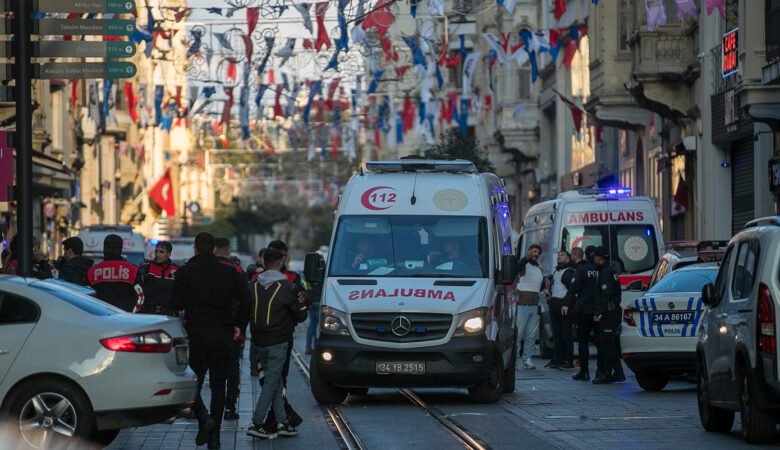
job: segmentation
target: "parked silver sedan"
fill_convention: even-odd
[[[179,412],[193,404],[197,386],[195,374],[188,367],[188,341],[180,318],[127,313],[84,294],[84,290],[68,284],[0,275],[0,413],[7,416],[6,435],[11,429],[12,439],[21,445],[36,448],[66,448],[76,440],[86,440],[105,445],[111,442],[122,428],[172,421]],[[0,436],[6,443],[9,436]]]

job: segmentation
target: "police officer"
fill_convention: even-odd
[[[554,357],[545,367],[563,369],[573,369],[573,323],[572,316],[568,313],[573,301],[571,292],[569,290],[573,283],[576,272],[572,263],[570,255],[567,251],[563,250],[558,254],[556,267],[552,277],[552,284],[547,299],[550,310],[550,320],[554,337]]]
[[[578,345],[578,352],[580,367],[580,371],[571,378],[575,380],[590,381],[589,362],[589,343],[591,331],[596,328],[594,320],[595,304],[598,276],[598,270],[592,259],[595,247],[590,245],[584,252],[586,259],[579,260],[581,250],[573,249],[572,253],[577,261],[575,279],[572,285],[571,290],[576,299],[575,303]],[[597,338],[596,343],[597,349],[601,349]],[[598,373],[601,366],[597,366]]]
[[[152,314],[175,316],[176,313],[171,305],[171,301],[174,284],[174,275],[179,267],[171,261],[170,257],[172,250],[172,244],[168,241],[161,241],[156,244],[153,260],[144,261],[139,268],[139,272],[143,281],[145,298],[144,302],[143,313]]]
[[[140,311],[144,302],[144,292],[142,288],[142,280],[138,268],[133,264],[126,261],[122,258],[123,240],[119,235],[109,234],[105,237],[103,249],[104,260],[90,268],[87,273],[89,283],[96,292],[96,297],[125,311],[134,313]]]
[[[599,246],[594,253],[594,261],[598,269],[598,290],[596,297],[593,321],[598,323],[599,335],[599,340],[603,354],[603,371],[601,376],[593,380],[593,384],[608,384],[617,381],[612,372],[620,362],[617,347],[616,337],[620,316],[621,288],[618,274],[612,266],[608,264],[609,254],[607,249]]]

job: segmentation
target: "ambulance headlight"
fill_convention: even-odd
[[[453,336],[458,337],[472,335],[476,335],[484,332],[486,321],[487,308],[482,307],[467,311],[458,315],[458,325]]]
[[[328,306],[322,306],[320,310],[320,317],[321,329],[322,333],[349,336],[349,331],[346,325],[346,314],[343,312]]]

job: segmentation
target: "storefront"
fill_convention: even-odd
[[[769,160],[768,167],[769,182],[770,190],[773,196],[773,213],[776,215],[780,215],[780,157],[776,157]]]

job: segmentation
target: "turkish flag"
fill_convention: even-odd
[[[678,183],[676,191],[674,196],[673,201],[679,205],[683,206],[687,211],[689,204],[689,189],[687,184],[680,174],[678,176]]]
[[[150,189],[149,194],[150,198],[164,211],[165,211],[167,216],[175,216],[175,205],[173,195],[173,191],[172,180],[170,174],[170,170],[169,168],[156,184]]]

